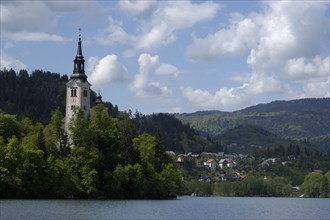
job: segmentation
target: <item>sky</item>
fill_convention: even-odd
[[[150,0],[138,1],[83,0],[67,1],[60,0],[30,1],[1,0],[0,5],[0,67],[15,70],[26,69],[30,73],[34,70],[39,69],[70,76],[73,70],[73,60],[76,54],[78,38],[78,29],[81,28],[82,49],[85,60],[85,70],[94,91],[100,91],[104,101],[109,101],[123,110],[139,111],[146,114],[162,112],[179,113],[206,110],[235,111],[253,105],[279,100],[288,100],[304,98],[321,98],[330,96],[329,19],[329,1],[256,1],[177,1],[154,1]]]

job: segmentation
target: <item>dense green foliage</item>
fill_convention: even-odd
[[[51,121],[46,127],[42,123],[37,123],[28,118],[24,118],[22,122],[18,122],[12,115],[0,114],[0,198],[62,198],[67,197],[90,198],[148,198],[152,199],[165,198],[174,198],[181,190],[181,174],[175,166],[171,157],[166,152],[159,139],[145,133],[138,135],[133,123],[129,118],[122,120],[115,119],[108,115],[107,109],[102,105],[98,105],[93,108],[89,120],[85,120],[82,111],[77,111],[75,120],[71,124],[70,139],[62,127],[62,115],[59,109],[54,112]]]
[[[292,145],[299,148],[307,149],[310,151],[316,151],[310,143],[305,141],[300,141],[289,139],[281,138],[262,128],[254,125],[241,125],[231,129],[227,130],[225,133],[213,138],[221,140],[221,144],[227,148],[228,152],[242,153],[245,154],[253,154],[258,157],[272,157],[287,156],[295,153],[295,149],[293,150],[287,148],[288,152],[282,152],[279,154],[273,153],[273,151],[278,151],[279,149],[275,150],[280,146],[288,146],[284,148],[292,147]]]
[[[304,181],[302,185],[302,189],[306,196],[311,197],[330,197],[330,171],[329,171],[324,175],[323,175],[317,172],[312,172],[305,176]]]
[[[167,150],[173,151],[177,153],[184,153],[193,152],[198,153],[205,152],[216,152],[221,151],[219,145],[213,143],[211,139],[204,137],[200,136],[195,129],[191,128],[189,124],[184,124],[179,120],[171,114],[166,113],[162,113],[149,115],[144,115],[138,112],[136,112],[134,116],[134,121],[140,133],[146,132],[152,135],[156,135],[159,131],[163,136],[162,143],[166,146]]]
[[[192,127],[204,134],[208,134],[216,140],[221,139],[220,135],[231,129],[241,125],[254,125],[262,128],[282,138],[288,138],[298,140],[307,140],[323,150],[327,151],[330,143],[330,98],[324,98],[322,99],[305,99],[289,101],[277,101],[250,107],[236,112],[222,112],[216,111],[202,112],[198,112],[190,114],[175,114],[176,117],[185,123],[189,123]]]
[[[263,176],[250,176],[238,181],[209,182],[194,180],[188,180],[184,182],[184,193],[188,195],[207,196],[215,195],[218,196],[259,196],[282,197],[295,196],[312,197],[316,198],[321,197],[326,198],[330,198],[330,184],[329,180],[330,174],[330,170],[324,175],[316,172],[312,172],[305,175],[301,190],[297,192],[292,192],[292,186],[296,186],[290,182],[290,177],[274,176],[267,177]]]
[[[30,74],[25,70],[20,70],[17,74],[13,69],[7,70],[5,69],[0,71],[0,109],[6,113],[18,115],[19,119],[26,115],[35,121],[40,121],[44,122],[49,121],[52,112],[59,106],[62,112],[64,112],[65,106],[65,97],[66,89],[65,84],[69,79],[66,75],[62,76],[56,73],[45,72],[41,70],[35,70]]]
[[[243,180],[235,182],[220,182],[216,184],[208,183],[209,182],[192,181],[186,182],[186,188],[185,194],[195,194],[201,196],[208,196],[212,195],[221,196],[275,196],[273,197],[290,196],[291,194],[291,186],[286,179],[281,177],[277,177],[269,179],[265,179],[262,177],[248,177]]]

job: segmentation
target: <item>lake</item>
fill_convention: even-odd
[[[96,219],[100,220],[105,219],[241,219],[294,219],[298,220],[303,219],[329,219],[330,199],[290,198],[262,198],[220,197],[194,197],[186,196],[173,200],[0,200],[0,219],[40,219],[44,220],[51,219]]]

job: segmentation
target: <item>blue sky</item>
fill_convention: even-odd
[[[232,111],[260,103],[266,103],[276,100],[286,100],[302,98],[330,97],[329,64],[329,1],[157,1],[50,1],[10,1],[2,0],[0,4],[1,28],[1,51],[0,62],[1,68],[26,69],[30,72],[36,69],[71,75],[78,39],[78,28],[82,29],[83,54],[86,61],[86,73],[94,91],[100,90],[104,101],[110,101],[122,110],[137,110],[143,113],[172,112],[192,112],[200,110],[211,110]]]

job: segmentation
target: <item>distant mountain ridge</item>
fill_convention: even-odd
[[[174,115],[183,122],[188,124],[203,134],[211,136],[216,140],[227,131],[241,125],[251,125],[258,126],[282,138],[286,138],[298,140],[308,140],[322,149],[328,149],[330,144],[330,98],[313,98],[309,99],[302,99],[287,101],[276,101],[266,104],[261,104],[233,112],[208,111],[191,113],[178,114]]]
[[[242,109],[243,110],[239,110],[239,112],[260,112],[281,111],[298,111],[298,112],[326,110],[329,111],[330,105],[330,98],[308,98],[304,99],[299,99],[287,101],[275,101],[265,104],[260,104]]]

